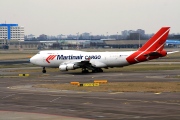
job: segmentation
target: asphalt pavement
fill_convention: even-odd
[[[25,71],[28,69],[39,69],[41,72],[30,72],[30,77],[18,77],[19,71],[14,72],[9,68],[1,68],[0,71],[0,119],[2,120],[6,119],[11,120],[24,120],[22,119],[31,120],[44,120],[48,119],[57,120],[59,119],[64,120],[82,120],[86,119],[107,120],[132,120],[136,119],[141,120],[156,120],[154,119],[163,120],[179,120],[180,116],[180,93],[178,92],[151,93],[145,92],[111,92],[113,91],[105,92],[75,91],[67,90],[61,90],[41,88],[36,88],[32,86],[39,84],[51,84],[68,83],[72,81],[87,82],[91,82],[96,79],[106,79],[110,82],[122,82],[126,81],[131,82],[150,82],[148,81],[157,82],[179,82],[180,80],[179,78],[167,77],[165,76],[176,76],[180,74],[179,70],[148,71],[121,72],[121,73],[116,72],[94,73],[84,74],[73,72],[59,72],[61,71],[53,72],[49,71],[46,75],[42,75],[41,71],[38,67],[34,67],[26,68],[20,68]]]

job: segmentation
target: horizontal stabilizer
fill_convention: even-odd
[[[180,51],[170,51],[168,52],[166,53],[168,54],[170,54],[178,52]]]
[[[162,55],[158,52],[152,52],[148,54],[143,55],[146,56],[157,56]]]

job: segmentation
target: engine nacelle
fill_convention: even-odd
[[[163,57],[167,55],[167,51],[163,50],[160,52],[161,56],[159,57]]]
[[[59,68],[61,71],[67,71],[67,66],[65,65],[60,65]]]
[[[78,66],[74,64],[65,64],[67,65],[63,64],[65,65],[60,65],[59,68],[62,72],[63,71],[73,70],[77,68],[78,68]]]

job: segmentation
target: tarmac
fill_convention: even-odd
[[[49,72],[43,76],[39,67],[34,67],[26,68],[20,68],[25,71],[28,69],[39,69],[39,72],[33,72],[29,73],[31,77],[18,77],[19,72],[14,72],[10,71],[18,68],[8,69],[10,68],[0,68],[0,120],[66,120],[85,120],[89,119],[102,120],[132,120],[136,119],[141,120],[156,120],[154,119],[163,120],[179,120],[180,116],[180,93],[178,92],[149,93],[144,91],[140,92],[114,92],[110,91],[106,92],[75,91],[67,90],[60,90],[41,88],[36,88],[32,86],[39,84],[50,84],[68,83],[72,81],[87,82],[91,82],[96,79],[105,79],[109,82],[175,82],[179,82],[180,80],[179,78],[167,77],[168,76],[175,76],[179,75],[179,70],[148,71],[120,72],[115,72],[93,73],[84,74],[73,72],[61,72],[57,70],[57,72]]]

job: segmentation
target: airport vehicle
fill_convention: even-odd
[[[82,69],[82,73],[86,73],[90,71],[87,70],[92,70],[92,72],[103,72],[102,68],[107,68],[112,67],[110,68],[117,67],[121,67],[146,61],[159,58],[159,57],[163,57],[167,55],[167,51],[165,50],[164,49],[164,45],[168,36],[169,30],[170,32],[170,27],[163,27],[151,38],[140,48],[136,51],[113,52],[88,52],[72,50],[53,50],[41,51],[31,58],[30,57],[30,62],[37,65],[42,66],[43,68],[42,72],[46,74],[46,70],[45,67],[51,67],[58,68],[62,71],[65,71],[72,70],[80,68]]]

